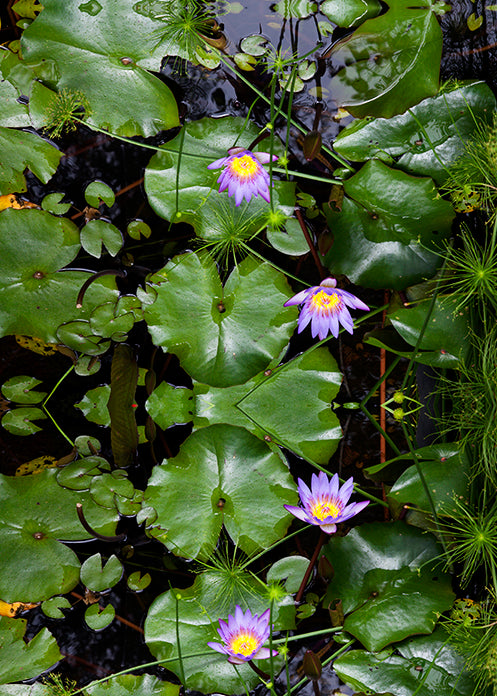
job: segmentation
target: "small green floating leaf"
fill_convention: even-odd
[[[110,415],[107,406],[110,393],[110,386],[103,385],[88,391],[80,402],[74,404],[75,408],[79,408],[88,420],[99,425],[110,426]]]
[[[40,403],[46,396],[47,392],[34,391],[34,387],[43,382],[31,376],[22,375],[9,378],[1,387],[1,391],[4,397],[9,400],[21,404],[31,404]]]
[[[302,556],[289,556],[280,559],[273,564],[269,569],[267,573],[267,580],[268,584],[275,582],[282,582],[288,593],[293,593],[297,592],[305,574],[309,566],[309,559]]]
[[[95,180],[86,187],[84,194],[86,202],[94,208],[98,208],[102,201],[109,208],[113,206],[115,201],[115,195],[113,190],[108,185],[101,181]]]
[[[47,418],[46,413],[39,408],[21,407],[6,412],[3,416],[1,422],[2,426],[9,432],[15,435],[24,436],[34,434],[42,429],[31,421],[38,420],[42,420]]]
[[[102,592],[112,587],[118,583],[122,577],[123,571],[122,565],[115,555],[111,555],[103,565],[101,553],[97,553],[85,560],[81,567],[80,575],[81,581],[87,588],[94,592]]]
[[[136,240],[139,240],[141,235],[142,237],[149,238],[152,232],[151,228],[148,224],[141,220],[136,219],[130,222],[127,227],[127,232],[130,237]]]
[[[140,571],[136,571],[129,575],[127,580],[127,584],[129,589],[135,592],[140,592],[147,588],[151,581],[151,577],[149,573],[145,573],[142,575]]]
[[[98,604],[94,604],[87,607],[84,617],[86,623],[92,630],[99,631],[104,629],[110,625],[114,619],[115,615],[115,610],[112,604],[107,604],[103,610]]]
[[[57,619],[61,619],[65,618],[64,613],[60,610],[71,608],[71,604],[69,600],[65,597],[60,596],[56,596],[44,601],[41,606],[43,613],[50,618]]]
[[[52,193],[43,197],[41,205],[42,209],[55,215],[63,215],[67,213],[70,209],[72,205],[71,203],[63,203],[61,202],[65,195],[64,193]]]
[[[81,245],[91,255],[100,259],[103,247],[107,249],[111,256],[115,256],[121,248],[123,243],[123,239],[120,231],[114,225],[102,219],[95,219],[89,221],[81,230]]]

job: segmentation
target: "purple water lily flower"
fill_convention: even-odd
[[[313,474],[311,480],[311,489],[300,479],[298,479],[298,491],[303,507],[283,505],[289,512],[305,522],[318,526],[325,532],[330,534],[335,532],[337,524],[347,520],[357,514],[367,506],[369,501],[347,504],[353,490],[354,483],[352,476],[339,489],[339,478],[336,474],[329,480],[325,473],[320,471],[319,475]]]
[[[207,166],[211,169],[224,168],[217,181],[220,185],[219,192],[228,189],[228,196],[235,195],[235,203],[238,207],[245,197],[248,203],[251,198],[260,195],[265,201],[270,202],[270,196],[269,192],[270,178],[268,173],[261,164],[268,164],[271,160],[271,155],[264,152],[252,152],[240,147],[235,147],[228,150],[228,156],[217,160]],[[278,157],[272,155],[272,160],[276,161]]]
[[[270,650],[261,646],[268,640],[270,633],[269,621],[270,617],[270,609],[266,610],[260,617],[256,614],[252,615],[249,609],[244,613],[240,606],[236,604],[234,616],[228,615],[228,622],[219,619],[220,626],[218,632],[224,644],[208,641],[207,645],[215,650],[228,656],[228,661],[233,664],[240,664],[255,659],[266,659],[270,657]],[[277,651],[273,649],[273,656],[277,655]]]
[[[298,334],[311,322],[311,332],[314,339],[317,335],[321,341],[330,333],[336,338],[338,335],[340,323],[349,333],[353,334],[353,321],[347,306],[368,311],[369,307],[351,293],[336,288],[336,280],[332,278],[327,278],[318,286],[314,286],[298,293],[286,302],[284,306],[297,305],[303,305],[298,321]]]

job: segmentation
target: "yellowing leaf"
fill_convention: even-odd
[[[38,606],[38,604],[17,602],[11,603],[4,602],[3,600],[0,600],[0,616],[13,617],[11,618],[17,617],[20,613]]]
[[[57,459],[52,456],[41,456],[21,465],[16,469],[15,476],[23,476],[31,474],[36,474],[40,473],[47,468],[51,468],[57,466]]]
[[[11,194],[1,195],[0,198],[0,211],[4,210],[8,208],[20,209],[25,208],[39,208],[36,204],[20,199],[16,194],[12,193]]]
[[[483,16],[476,17],[474,12],[467,19],[467,24],[468,28],[470,31],[474,31],[481,27],[481,26],[483,22]]]
[[[15,338],[17,343],[23,347],[36,353],[43,355],[51,355],[57,352],[57,344],[43,342],[40,338],[21,335],[16,335]],[[5,196],[1,198],[7,197]]]

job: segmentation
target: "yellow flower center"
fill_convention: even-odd
[[[335,312],[341,308],[342,302],[340,296],[334,293],[330,294],[323,290],[321,290],[313,295],[311,301],[311,309],[315,311]]]
[[[258,174],[260,165],[257,161],[249,155],[246,154],[239,157],[234,158],[231,163],[230,168],[233,175],[240,179],[249,179],[255,175]]]
[[[342,511],[342,507],[334,501],[329,499],[322,500],[318,500],[310,504],[311,513],[317,520],[322,521],[328,517],[337,518]]]
[[[234,654],[240,654],[244,656],[249,656],[258,648],[259,644],[258,640],[253,634],[245,632],[241,632],[231,640],[230,649]]]

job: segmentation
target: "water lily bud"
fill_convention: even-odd
[[[303,671],[306,677],[314,681],[316,681],[320,679],[322,672],[322,664],[320,658],[311,650],[306,650],[303,660]]]
[[[303,143],[303,152],[305,157],[307,161],[313,160],[319,153],[321,149],[322,141],[322,137],[319,131],[313,130],[305,135]]]
[[[342,626],[344,622],[344,614],[341,600],[336,600],[329,605],[328,609],[330,616],[332,626],[335,627]]]

